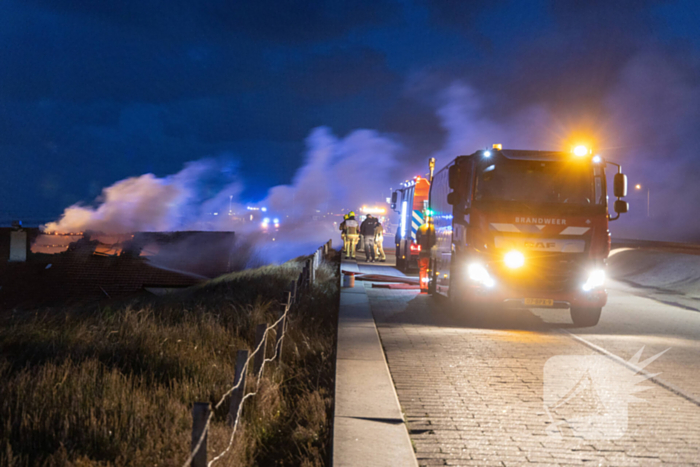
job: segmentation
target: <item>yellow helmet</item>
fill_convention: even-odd
[[[350,211],[349,215],[348,213],[349,217],[353,217],[355,216],[355,212],[354,211]]]
[[[344,215],[344,219],[347,220],[349,218],[349,214],[345,214],[347,215]]]

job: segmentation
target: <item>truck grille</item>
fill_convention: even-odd
[[[524,267],[515,270],[507,268],[502,262],[495,262],[491,264],[491,268],[497,280],[512,289],[518,290],[559,292],[571,290],[580,286],[585,279],[585,269],[583,263],[583,255],[555,253],[542,253],[535,256],[527,256]]]

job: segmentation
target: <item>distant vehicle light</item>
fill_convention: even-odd
[[[487,150],[488,151],[484,151],[483,156],[487,158],[491,156],[491,152]]]
[[[492,148],[501,151],[503,147],[502,144],[494,144],[493,143]]]
[[[279,219],[277,218],[276,217],[273,221],[274,224],[279,224]]]
[[[364,206],[361,208],[362,212],[370,214],[384,214],[386,213],[386,209],[382,207],[370,207]]]
[[[267,224],[271,221],[270,220],[269,218],[264,218],[263,223]]]
[[[479,284],[490,288],[494,286],[495,282],[490,276],[488,272],[485,267],[477,263],[473,263],[468,266],[468,275],[469,279]]]
[[[411,251],[414,252],[420,252],[421,250],[421,246],[422,245],[418,244],[411,243],[410,248]]]
[[[587,280],[582,287],[582,288],[586,293],[594,289],[603,287],[605,283],[605,271],[601,269],[591,271]]]
[[[598,162],[599,164],[602,160],[600,156],[598,155],[597,155],[592,158],[592,162],[597,164]]]
[[[516,269],[521,267],[524,265],[525,261],[524,255],[519,251],[513,250],[505,254],[504,261],[506,266],[512,269]]]
[[[573,150],[574,155],[581,157],[586,155],[590,153],[587,147],[582,145],[578,145],[580,146],[576,146]]]
[[[262,207],[260,210],[263,212],[266,212],[267,210],[267,208],[266,207]]]

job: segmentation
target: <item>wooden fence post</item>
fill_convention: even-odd
[[[311,286],[312,282],[312,270],[311,259],[308,259],[306,263],[306,284],[305,284],[307,289]]]
[[[256,354],[254,360],[253,373],[256,378],[258,377],[265,357],[266,349],[266,332],[267,326],[264,322],[256,326],[255,343],[255,350],[260,346],[260,348]]]
[[[276,330],[276,354],[280,363],[282,356],[282,338],[284,334],[286,326],[286,318],[285,313],[287,312],[289,304],[289,293],[287,293],[286,298],[280,305],[280,317],[282,318],[277,325]]]
[[[204,432],[210,414],[210,404],[203,402],[195,402],[192,411],[193,422],[192,429],[191,451],[193,453],[203,433],[204,435],[200,448],[194,456],[191,463],[192,467],[207,467],[207,440],[208,434]]]
[[[303,272],[300,272],[300,273],[297,279],[296,286],[296,295],[295,300],[298,304],[303,295]]]
[[[289,289],[291,293],[291,296],[290,305],[296,303],[297,301],[297,296],[296,298],[297,292],[297,282],[293,279],[290,283]]]
[[[248,350],[239,350],[237,354],[235,374],[234,385],[238,384],[240,380],[240,386],[232,392],[231,397],[229,411],[229,423],[231,427],[235,425],[239,407],[245,394],[246,374],[248,372],[243,370],[248,358]]]
[[[311,272],[311,284],[315,283],[316,269],[317,271],[318,263],[318,252],[317,250],[314,254],[312,263]]]

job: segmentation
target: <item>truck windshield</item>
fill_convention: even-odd
[[[537,204],[563,204],[581,206],[591,206],[604,204],[605,198],[603,191],[602,170],[594,168],[577,163],[541,161],[504,161],[478,169],[475,191],[475,199],[483,201],[513,201]]]

